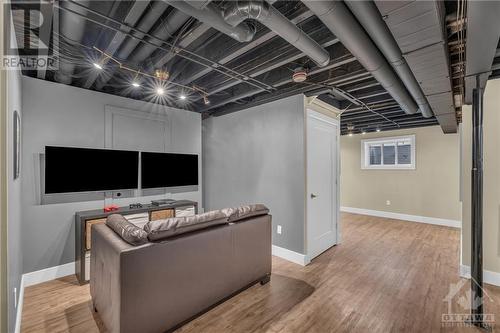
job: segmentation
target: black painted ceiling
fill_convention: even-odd
[[[160,1],[144,1],[140,7],[133,1],[70,1],[65,4],[74,11],[55,6],[60,22],[65,15],[75,15],[76,19],[84,21],[81,41],[67,40],[64,32],[53,36],[59,36],[58,43],[50,43],[53,48],[57,47],[61,57],[75,65],[71,78],[71,85],[127,97],[160,103],[201,113],[205,116],[216,116],[300,93],[308,95],[319,95],[319,99],[346,111],[341,116],[342,134],[348,133],[347,126],[353,124],[355,132],[437,125],[436,118],[424,118],[419,114],[407,115],[381,86],[358,62],[336,38],[300,1],[277,1],[272,4],[328,51],[332,60],[327,67],[319,67],[301,52],[265,27],[255,22],[257,32],[253,42],[241,43],[190,17],[168,37],[165,30],[169,27],[171,15],[175,9]],[[152,76],[157,69],[169,73],[169,80],[193,89],[187,89],[171,84],[164,85],[168,93],[162,98],[157,98],[155,90],[159,83],[157,79],[152,78],[119,68],[119,64]],[[357,106],[330,91],[331,86],[347,92],[370,107],[371,111],[363,106]],[[291,79],[293,70],[300,66],[306,68],[309,74],[305,83],[294,83]],[[56,71],[49,70],[45,72],[27,71],[23,74],[51,81],[57,81]],[[454,1],[448,1],[446,7],[448,12],[454,11]],[[142,86],[137,88],[130,86],[133,80],[139,80]],[[96,61],[101,62],[103,69],[99,70],[92,65]],[[99,50],[111,53],[112,59],[106,58]],[[214,1],[219,6],[224,7],[225,1]],[[182,94],[188,96],[184,101],[178,97]],[[201,91],[207,93],[208,105]],[[23,6],[21,1],[14,6]]]

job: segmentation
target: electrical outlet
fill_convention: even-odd
[[[387,200],[386,203],[387,206],[390,206],[391,205],[391,201],[389,200]]]
[[[17,308],[17,288],[14,288],[13,292],[14,294],[14,307]]]
[[[282,226],[281,225],[277,225],[277,234],[282,234]]]

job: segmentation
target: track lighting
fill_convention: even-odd
[[[351,132],[347,135],[349,136],[353,136],[353,133]]]
[[[378,128],[377,127],[376,132],[380,132],[381,130],[382,129]]]
[[[170,77],[170,73],[168,71],[160,70],[156,70],[155,73],[156,78],[160,80],[165,81],[169,79]]]
[[[100,53],[101,55],[100,59],[90,61],[95,68],[103,71],[105,62],[111,61],[117,64],[121,70],[124,70],[135,74],[132,80],[128,82],[132,87],[137,88],[141,87],[142,78],[148,78],[155,79],[158,83],[158,85],[154,90],[158,96],[162,96],[167,93],[166,88],[170,85],[176,86],[182,91],[179,96],[179,100],[185,101],[191,93],[199,94],[203,100],[205,105],[209,105],[210,103],[207,93],[203,88],[194,85],[190,86],[184,85],[170,80],[170,72],[161,69],[155,70],[154,74],[143,72],[139,69],[136,69],[129,67],[111,55],[94,46],[93,49]],[[189,92],[189,95],[184,93]]]
[[[366,133],[366,131],[362,131],[362,135],[365,135]]]

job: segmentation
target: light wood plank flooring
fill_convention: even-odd
[[[452,284],[466,283],[450,304],[452,313],[468,313],[460,306],[467,304],[466,297],[469,283],[459,278],[458,271],[460,234],[458,229],[352,214],[342,214],[343,243],[318,256],[307,268],[273,257],[273,273],[271,282],[263,286],[257,284],[180,328],[180,332],[400,332],[435,332],[439,331],[472,332],[475,328],[453,327],[442,327],[442,314],[448,312],[448,303],[444,301]],[[22,332],[106,332],[97,314],[92,311],[88,285],[80,287],[73,276],[29,287],[25,291],[24,309],[22,319]],[[500,321],[500,287],[487,286],[486,312],[494,314]]]

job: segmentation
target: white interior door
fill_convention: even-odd
[[[314,111],[308,110],[307,113],[307,239],[308,259],[312,259],[337,243],[338,193],[337,189],[338,179],[338,121],[334,119]]]

